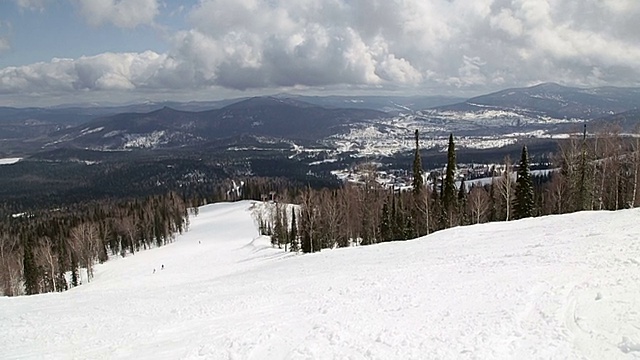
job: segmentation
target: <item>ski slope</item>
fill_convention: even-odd
[[[615,212],[589,212],[449,229],[417,240],[346,249],[329,250],[309,255],[292,255],[271,247],[267,238],[257,237],[248,202],[204,206],[197,217],[192,217],[190,231],[168,246],[139,253],[95,267],[95,280],[67,292],[15,298],[0,298],[0,359],[640,359],[640,209]]]

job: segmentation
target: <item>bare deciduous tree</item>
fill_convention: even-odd
[[[490,197],[488,192],[481,186],[472,186],[469,195],[468,200],[468,204],[472,217],[472,221],[476,224],[483,222],[490,205]]]
[[[22,295],[24,290],[22,284],[22,259],[21,252],[19,248],[19,243],[17,238],[8,234],[0,234],[0,281],[4,295],[9,296],[13,296]]]
[[[36,249],[35,252],[36,259],[43,263],[46,268],[49,275],[48,280],[50,280],[51,284],[45,284],[48,286],[55,292],[57,291],[56,276],[58,272],[58,255],[52,249],[53,245],[51,239],[45,236],[40,240],[39,245]]]
[[[82,261],[82,263],[87,269],[88,282],[93,276],[93,264],[96,257],[99,244],[98,230],[96,224],[91,222],[85,222],[73,228],[70,233],[70,244],[75,252]]]
[[[500,195],[504,202],[506,212],[506,216],[505,220],[508,221],[510,220],[510,213],[511,205],[513,194],[513,179],[512,162],[510,157],[506,156],[504,160],[505,168],[503,172],[501,177],[497,179],[497,188]]]

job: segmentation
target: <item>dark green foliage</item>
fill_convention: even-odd
[[[415,133],[415,147],[413,165],[413,180],[412,184],[414,193],[417,199],[423,191],[424,184],[422,166],[420,154],[419,139],[419,132],[416,128]]]
[[[459,223],[461,225],[469,225],[469,217],[466,210],[467,206],[467,198],[468,192],[466,188],[465,180],[463,178],[458,191],[457,202],[458,207],[457,212],[460,216]]]
[[[71,257],[71,270],[70,268],[71,274],[71,286],[74,287],[78,286],[80,283],[80,279],[78,271],[78,263],[77,258],[75,254],[72,254]]]
[[[23,253],[23,272],[25,288],[26,295],[31,295],[39,293],[39,270],[34,257],[33,249],[33,245],[31,241],[25,241]]]
[[[280,247],[283,242],[284,242],[286,229],[285,229],[283,223],[282,215],[280,211],[278,206],[276,206],[275,211],[275,216],[273,229],[273,233],[271,236],[271,241],[272,245]]]
[[[188,211],[182,198],[174,193],[142,199],[116,202],[107,200],[77,204],[52,210],[41,210],[24,216],[0,218],[0,234],[20,245],[8,248],[4,256],[12,259],[21,258],[22,274],[26,294],[66,290],[70,286],[78,286],[81,282],[79,274],[80,268],[87,268],[90,279],[94,262],[105,262],[110,254],[126,254],[129,248],[132,255],[137,249],[163,245],[173,240],[173,234],[186,229]],[[19,295],[23,291],[15,291],[4,286],[5,295]],[[0,271],[15,271],[16,265],[11,269],[4,267]],[[65,274],[70,274],[70,283],[66,281]],[[7,278],[8,274],[0,274],[0,278]]]
[[[404,229],[405,223],[401,204],[398,196],[397,200],[395,195],[393,198],[392,207],[391,230],[391,239],[395,240],[398,239],[403,239],[404,235]]]
[[[392,240],[392,228],[391,221],[392,223],[391,213],[389,210],[389,206],[386,200],[385,201],[382,208],[380,223],[380,235],[383,242]]]
[[[442,199],[443,205],[443,209],[449,219],[449,224],[451,225],[453,213],[457,207],[455,182],[456,162],[455,148],[453,134],[450,133],[447,156],[447,164],[445,177],[443,187]]]
[[[295,207],[292,211],[291,226],[289,238],[290,244],[290,251],[292,252],[296,252],[299,250],[298,239],[298,232],[296,218],[296,212]]]
[[[529,217],[533,215],[534,200],[533,185],[529,167],[529,161],[527,147],[523,145],[521,157],[517,173],[518,177],[516,182],[514,212],[514,217],[518,219]]]
[[[578,180],[576,206],[576,210],[579,211],[591,209],[591,205],[593,177],[593,173],[591,163],[592,159],[589,153],[586,135],[586,125],[585,123],[580,152],[580,162],[577,169],[579,178]]]
[[[312,244],[312,239],[310,231],[309,232],[306,228],[302,233],[301,240],[301,251],[304,253],[310,253],[313,251]]]
[[[495,178],[496,170],[494,165],[491,170],[492,178],[491,184],[487,185],[489,188],[489,201],[490,201],[488,218],[490,222],[499,220],[498,219],[497,197],[498,195],[496,189],[497,185],[496,184],[496,176]]]

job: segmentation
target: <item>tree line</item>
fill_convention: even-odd
[[[271,235],[273,244],[289,251],[316,252],[328,248],[368,245],[382,242],[411,239],[456,226],[586,210],[614,210],[638,206],[638,183],[640,172],[640,139],[623,137],[613,129],[590,136],[571,137],[552,158],[556,170],[537,175],[530,173],[527,147],[523,146],[520,159],[517,163],[506,157],[502,166],[491,169],[491,181],[483,184],[472,182],[470,186],[457,176],[456,152],[453,134],[449,137],[447,164],[444,172],[424,173],[420,156],[419,132],[415,132],[412,190],[402,191],[386,188],[377,181],[376,166],[367,163],[360,165],[359,171],[363,174],[361,183],[348,183],[333,187],[314,188],[286,178],[246,177],[241,179],[211,182],[173,192],[136,199],[83,202],[46,210],[33,211],[0,218],[0,291],[5,295],[33,294],[65,290],[81,283],[80,270],[85,271],[87,282],[93,277],[93,264],[105,261],[112,255],[126,256],[151,247],[161,246],[174,240],[174,234],[185,231],[189,223],[189,208],[197,214],[197,206],[219,201],[254,200],[276,200],[269,214],[257,216],[257,222],[262,234]]]
[[[8,207],[0,218],[0,295],[11,296],[63,291],[81,284],[82,280],[91,281],[95,264],[107,261],[110,257],[135,255],[138,251],[161,246],[173,241],[176,234],[187,230],[189,223],[189,214],[198,214],[198,206],[216,202],[250,199],[266,199],[276,193],[294,197],[298,195],[303,187],[301,183],[282,178],[249,177],[235,180],[228,179],[203,182],[196,186],[182,187],[179,192],[171,191],[164,194],[126,199],[107,199],[59,204],[57,207],[34,210],[30,208],[21,213],[10,213]]]
[[[181,233],[186,230],[189,224],[188,207],[184,200],[174,192],[163,195],[151,196],[146,198],[115,202],[105,200],[91,203],[76,204],[69,207],[14,215],[0,222],[0,284],[2,293],[7,296],[26,295],[48,292],[63,291],[81,284],[80,270],[86,271],[86,281],[92,280],[94,264],[103,262],[113,255],[123,256],[132,255],[141,250],[164,245],[172,241],[175,233]]]
[[[273,236],[273,244],[292,251],[315,252],[327,248],[358,246],[390,241],[411,239],[451,227],[495,221],[507,221],[529,217],[589,210],[614,210],[638,206],[638,183],[640,172],[640,139],[625,137],[610,129],[591,136],[573,136],[552,156],[554,169],[536,175],[531,172],[527,146],[522,147],[520,159],[516,162],[506,156],[501,167],[493,167],[491,180],[485,184],[473,182],[469,188],[463,179],[457,179],[456,151],[453,133],[449,138],[447,164],[443,174],[436,172],[425,174],[421,168],[419,135],[416,130],[412,191],[399,191],[386,188],[376,181],[376,167],[365,163],[359,170],[363,174],[361,183],[347,183],[336,189],[322,189],[304,188],[296,198],[281,198],[284,202],[291,201],[297,204],[294,210],[276,204],[269,217],[259,220],[261,233]]]

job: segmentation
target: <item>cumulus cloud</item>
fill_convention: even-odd
[[[353,0],[201,0],[187,11],[190,28],[174,32],[168,38],[170,49],[166,54],[147,52],[127,54],[107,54],[77,59],[61,60],[0,70],[0,92],[55,90],[64,91],[171,89],[201,89],[211,87],[242,90],[296,87],[312,88],[317,87],[400,88],[414,92],[449,93],[478,92],[511,86],[521,86],[544,81],[553,81],[575,85],[639,85],[640,71],[640,2],[633,0],[603,1],[599,0],[569,1],[535,0],[391,0],[387,1]],[[111,23],[121,28],[152,23],[158,12],[158,2],[153,0],[74,0],[91,25]]]
[[[162,69],[167,60],[167,56],[148,51],[143,53],[106,53],[90,57],[82,57],[78,59],[54,59],[50,62],[44,62],[18,67],[8,67],[0,70],[0,94],[11,94],[16,92],[31,93],[38,93],[113,90],[128,90],[149,88],[157,77],[157,72]]]
[[[504,0],[444,1],[397,0],[393,1],[345,0],[202,0],[190,11],[192,30],[179,33],[174,37],[174,56],[182,62],[193,65],[194,82],[235,88],[272,87],[296,85],[317,86],[341,84],[383,86],[388,85],[406,85],[437,88],[474,89],[487,85],[521,84],[552,80],[595,84],[610,80],[606,75],[623,69],[640,76],[640,40],[636,35],[640,29],[635,20],[640,13],[640,4],[633,0],[568,2],[541,0]]]
[[[72,0],[78,8],[80,13],[91,26],[98,26],[109,23],[121,28],[134,28],[140,25],[148,25],[153,23],[154,19],[159,14],[159,5],[158,0]]]

